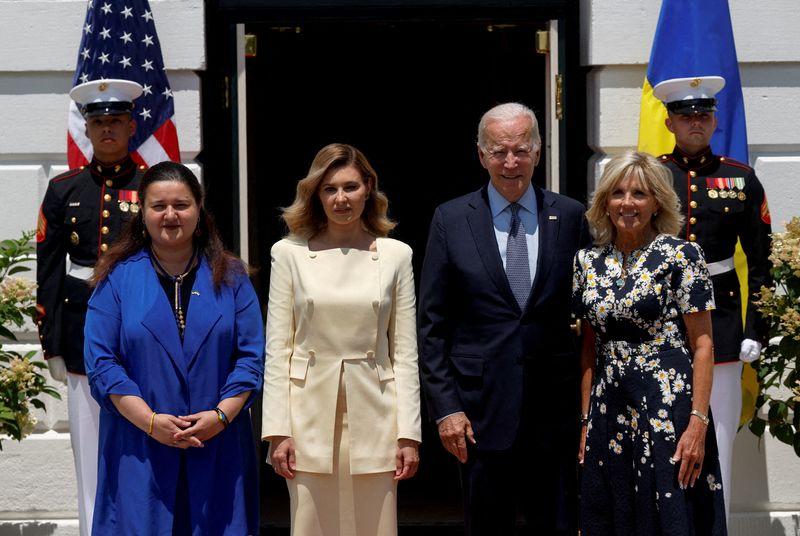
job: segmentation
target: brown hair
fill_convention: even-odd
[[[282,218],[286,224],[291,235],[304,239],[309,239],[327,224],[327,218],[318,196],[319,186],[328,173],[347,167],[352,167],[358,170],[364,182],[371,189],[361,216],[363,227],[374,236],[385,237],[397,224],[388,218],[388,199],[384,193],[379,190],[377,174],[361,151],[351,145],[335,143],[322,148],[315,157],[306,177],[298,181],[295,199],[291,205],[282,209]]]
[[[225,249],[212,218],[204,206],[204,190],[190,169],[179,163],[166,161],[155,165],[147,170],[143,176],[137,194],[143,209],[125,225],[119,240],[109,250],[98,259],[90,285],[95,286],[106,279],[116,265],[144,248],[149,248],[151,240],[143,222],[144,206],[148,187],[155,182],[168,181],[178,182],[187,185],[198,207],[199,213],[198,225],[193,240],[199,255],[204,256],[212,269],[214,287],[217,291],[223,283],[230,283],[230,277],[235,274],[246,274],[248,270],[243,261]]]

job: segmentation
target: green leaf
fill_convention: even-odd
[[[793,445],[794,441],[794,432],[792,426],[787,424],[783,424],[771,425],[770,430],[773,436],[782,442],[789,445]]]
[[[16,337],[15,336],[10,330],[5,327],[0,325],[0,336],[16,341]]]
[[[33,398],[28,401],[35,407],[35,408],[44,410],[45,408],[45,403],[38,399],[34,398]]]
[[[7,272],[7,275],[13,275],[17,273],[26,272],[31,271],[31,268],[28,267],[23,265],[16,265]]]
[[[784,359],[793,357],[795,358],[800,355],[800,341],[796,341],[790,336],[784,336],[778,346],[780,354]]]
[[[770,404],[770,408],[768,414],[768,418],[770,422],[778,421],[785,422],[788,415],[788,408],[785,402],[781,401],[774,401]]]
[[[765,429],[766,425],[766,421],[758,417],[754,417],[748,425],[749,430],[755,435],[759,437],[763,436]]]

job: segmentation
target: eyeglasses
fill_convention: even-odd
[[[490,159],[500,162],[505,161],[510,153],[514,161],[523,161],[531,158],[533,147],[521,146],[513,149],[499,148],[494,148],[487,151]]]

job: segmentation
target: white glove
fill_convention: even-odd
[[[760,357],[762,346],[760,342],[750,339],[744,339],[741,344],[739,359],[743,362],[749,363],[754,361]]]
[[[67,382],[67,369],[63,356],[54,356],[47,359],[48,368],[50,375],[53,380],[65,383]]]

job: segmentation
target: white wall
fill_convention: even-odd
[[[800,23],[796,0],[771,0],[767,2],[729,0],[744,94],[751,162],[764,185],[769,200],[774,230],[780,231],[791,216],[800,214],[800,190],[797,179],[800,173],[800,34],[796,30]],[[582,0],[582,64],[591,68],[587,79],[588,143],[596,153],[588,165],[588,182],[591,190],[608,156],[637,146],[640,95],[661,4],[660,0]],[[731,535],[798,534],[800,530],[800,462],[790,447],[768,437],[760,443],[748,430],[741,430],[735,443],[732,506]]]
[[[86,0],[0,0],[0,111],[0,239],[19,236],[22,230],[35,229],[38,209],[49,179],[66,169],[66,124],[70,90],[87,4]],[[68,430],[65,389],[60,387],[64,401],[47,400],[47,413],[40,413],[35,433],[21,443],[5,440],[0,455],[0,534],[17,534],[73,536],[78,534],[76,486]],[[197,0],[150,0],[169,80],[174,93],[176,118],[182,161],[189,164],[201,149],[199,80],[194,71],[205,69],[204,2]],[[199,166],[191,165],[194,171],[199,174]]]

